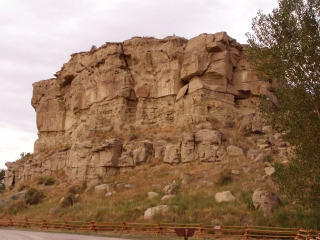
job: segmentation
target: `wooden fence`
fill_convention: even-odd
[[[72,231],[99,232],[112,232],[120,235],[124,233],[155,235],[175,235],[175,229],[180,228],[188,228],[195,229],[195,237],[200,238],[215,238],[219,236],[223,239],[223,236],[241,236],[245,239],[251,238],[276,239],[304,239],[302,240],[316,239],[320,240],[320,232],[313,230],[305,230],[297,228],[283,228],[259,226],[220,226],[200,224],[188,224],[166,223],[142,223],[120,222],[83,222],[79,221],[32,219],[27,218],[21,219],[0,219],[0,227],[11,227],[26,228],[44,230]]]

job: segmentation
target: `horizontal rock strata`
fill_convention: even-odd
[[[69,62],[65,63],[52,79],[39,81],[33,84],[32,106],[36,110],[38,134],[32,157],[12,163],[8,162],[5,181],[7,186],[42,175],[48,175],[63,170],[72,181],[92,180],[130,170],[138,165],[157,161],[172,164],[186,163],[195,161],[204,162],[220,161],[227,151],[222,146],[223,138],[216,125],[221,124],[235,124],[241,128],[253,132],[263,131],[257,111],[256,97],[261,94],[272,96],[273,83],[260,82],[245,59],[245,45],[240,44],[223,32],[214,34],[202,34],[189,40],[179,37],[173,36],[162,39],[134,37],[121,43],[107,43],[94,50],[72,54]]]

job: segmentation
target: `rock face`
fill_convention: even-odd
[[[63,169],[72,181],[84,180],[91,181],[97,178],[131,170],[137,165],[159,161],[171,164],[189,163],[194,161],[205,162],[219,162],[225,150],[221,149],[222,139],[221,133],[214,129],[216,123],[231,123],[253,132],[262,132],[262,126],[255,102],[255,98],[262,93],[272,96],[272,83],[260,82],[245,59],[245,45],[240,44],[223,32],[213,34],[202,34],[189,40],[179,37],[173,36],[162,39],[135,37],[120,43],[107,43],[95,50],[73,54],[69,62],[65,63],[52,79],[39,81],[33,84],[32,105],[36,112],[37,118],[38,138],[34,145],[34,155],[30,158],[7,164],[5,185],[9,186],[38,176],[52,174]],[[241,155],[241,150],[228,149],[229,154]]]

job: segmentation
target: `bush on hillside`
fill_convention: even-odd
[[[5,212],[9,214],[13,214],[15,215],[24,210],[28,208],[24,200],[13,200],[15,201],[11,201],[8,205],[5,211]]]
[[[39,177],[38,182],[38,184],[44,184],[46,186],[50,185],[54,185],[55,181],[54,178],[50,177]]]
[[[232,175],[231,170],[225,170],[221,172],[220,173],[220,174],[217,180],[216,185],[218,186],[222,186],[230,184],[232,181]]]
[[[31,205],[35,205],[41,203],[45,197],[44,193],[40,190],[38,190],[34,188],[30,188],[26,193],[25,198],[26,203]]]

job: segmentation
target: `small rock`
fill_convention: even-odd
[[[148,194],[147,194],[149,199],[152,199],[158,196],[158,193],[154,192],[148,192]]]
[[[133,188],[135,186],[132,184],[126,184],[125,183],[124,188],[129,189]]]
[[[163,192],[168,195],[173,194],[176,189],[179,188],[179,185],[174,183],[169,185],[168,185],[163,188]]]
[[[75,198],[79,198],[80,196],[81,195],[77,194],[76,193]]]
[[[274,175],[275,171],[274,167],[267,167],[265,168],[265,172],[269,177],[270,175],[270,177]]]
[[[235,175],[240,175],[240,171],[236,170],[232,170],[231,173]]]
[[[94,187],[95,191],[94,189],[95,193],[100,193],[106,191],[108,192],[110,189],[110,188],[109,184],[102,184]]]
[[[265,162],[264,161],[263,166],[268,167],[272,167],[271,163],[269,162]]]
[[[108,192],[105,196],[106,198],[107,196],[107,198],[112,196],[114,194],[112,192]]]

